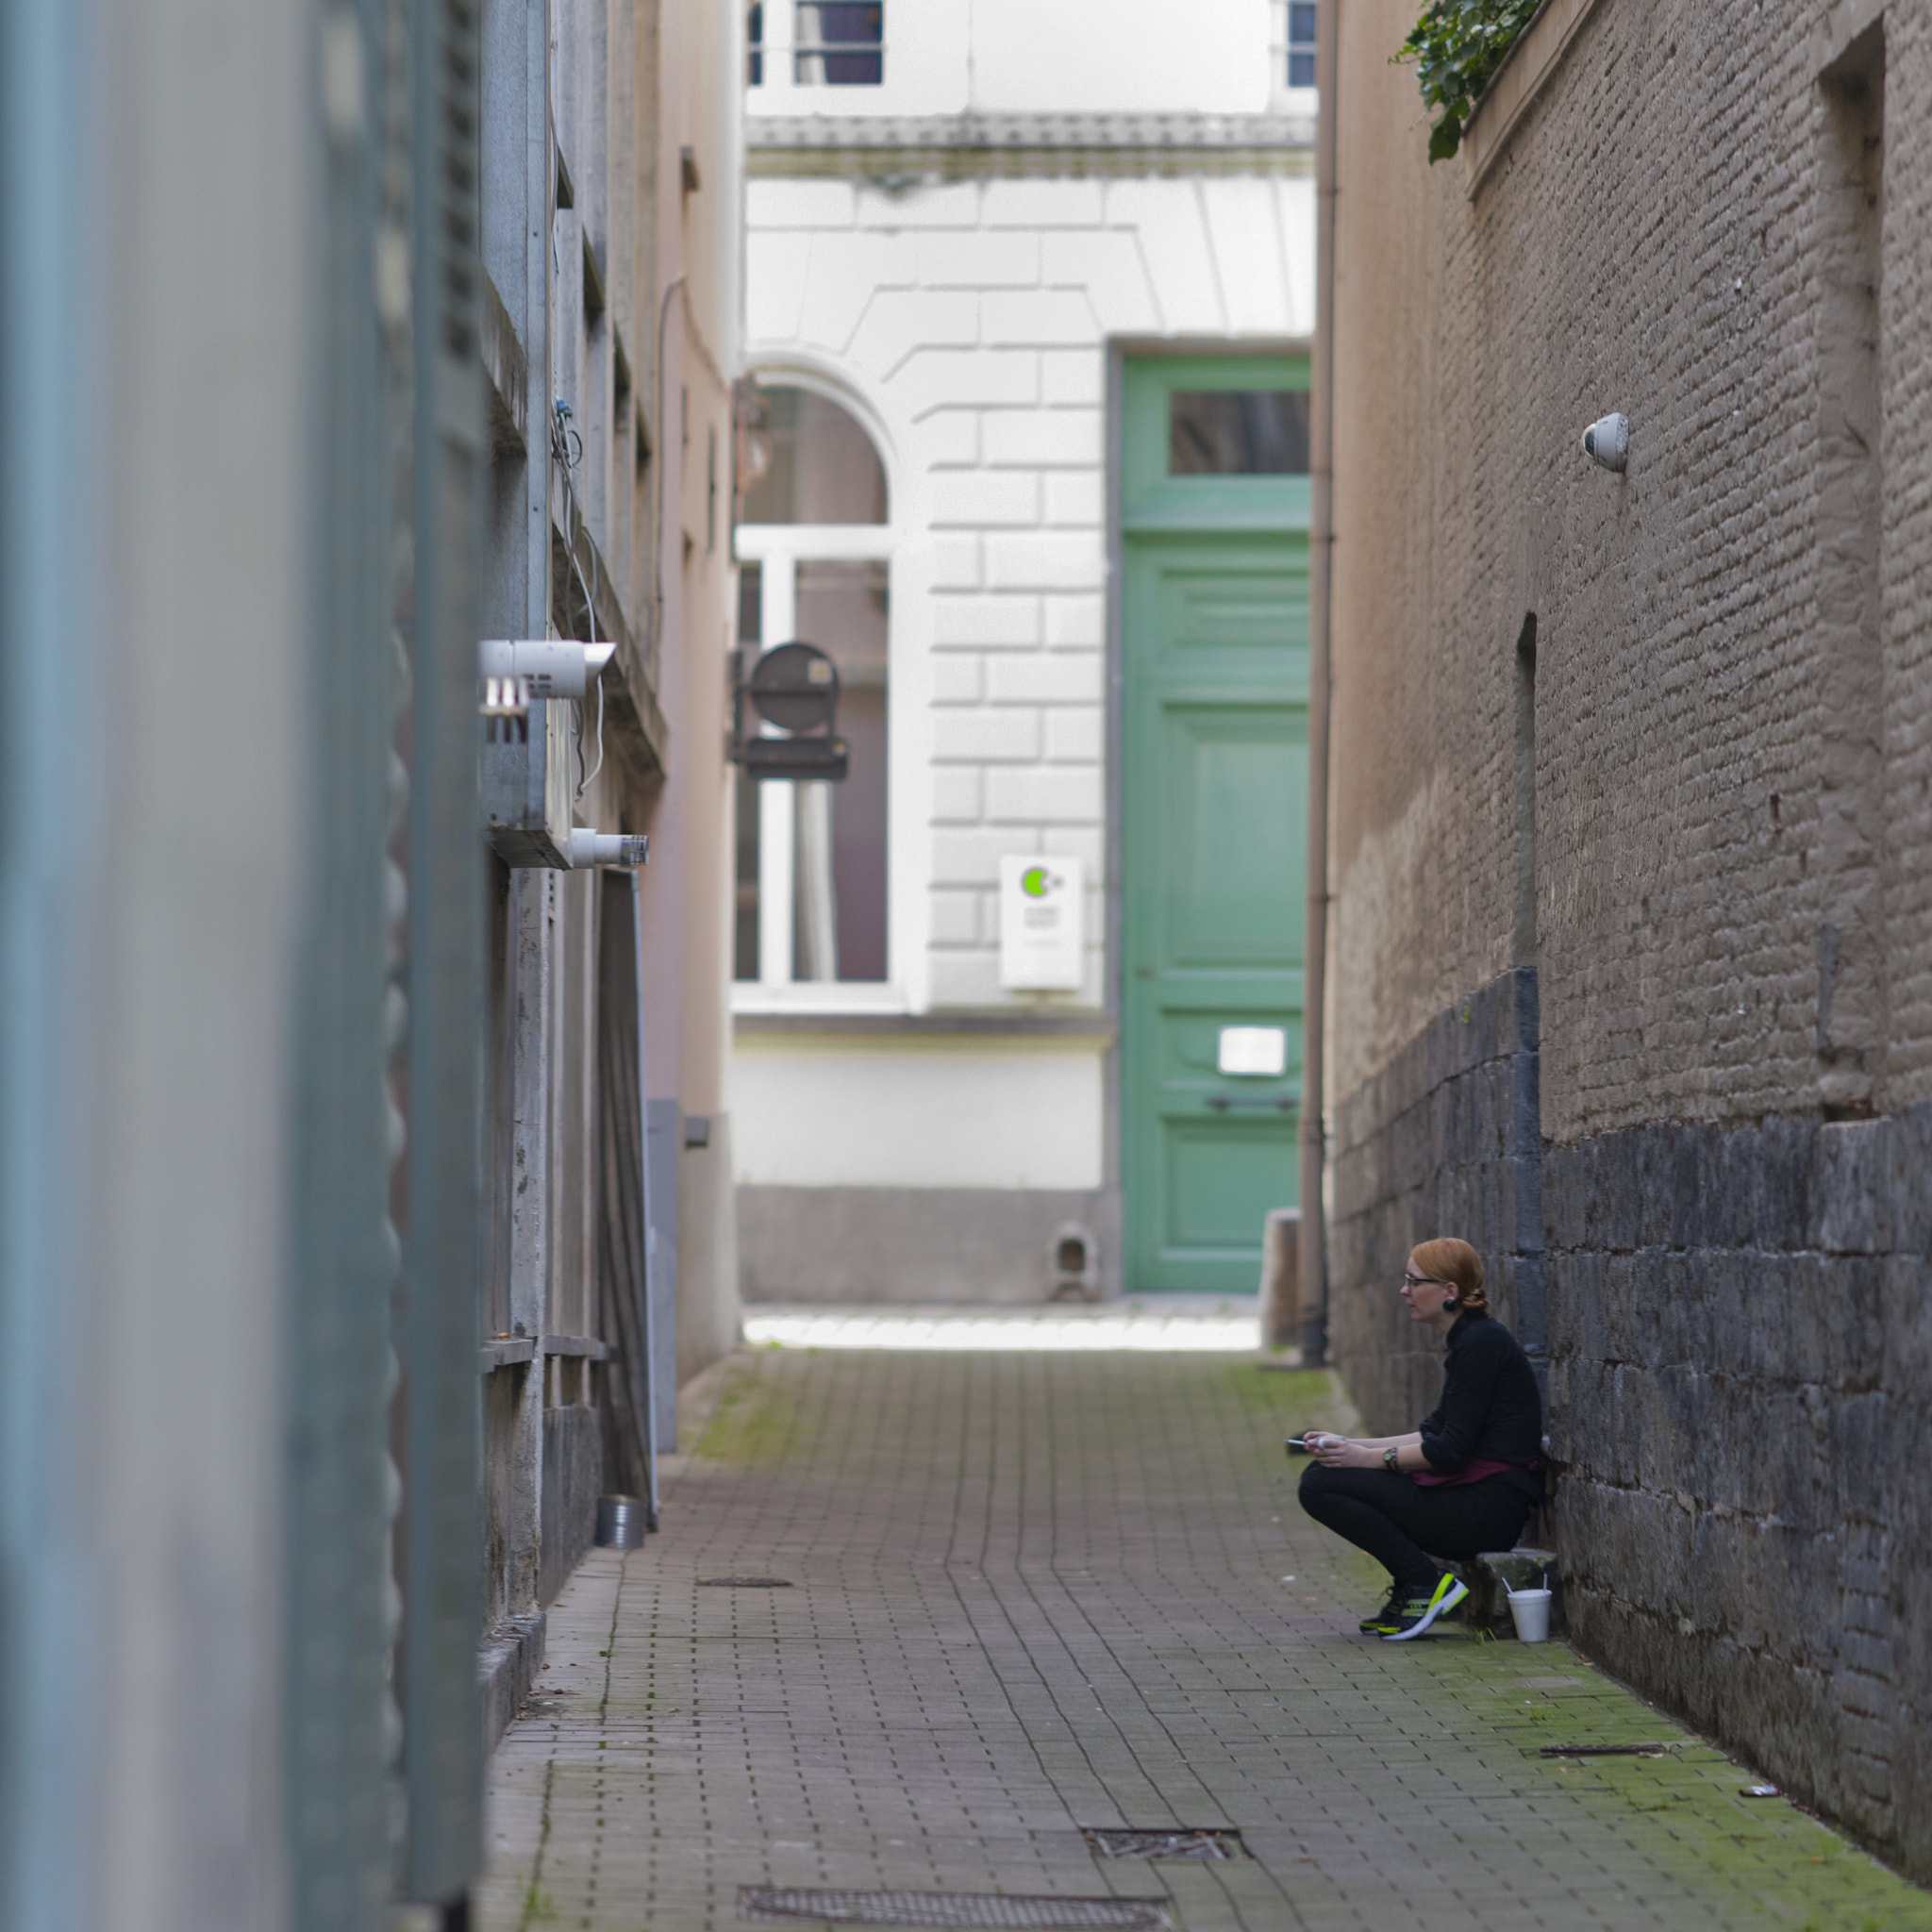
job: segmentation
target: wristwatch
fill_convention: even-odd
[[[1391,1446],[1384,1449],[1382,1460],[1386,1468],[1392,1473],[1400,1473],[1398,1457],[1399,1453],[1397,1447]]]

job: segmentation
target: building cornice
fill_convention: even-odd
[[[752,176],[855,175],[885,183],[992,175],[1312,173],[1314,121],[1306,116],[1094,115],[971,115],[925,117],[752,116],[747,119],[747,173]]]
[[[1471,112],[1460,143],[1467,172],[1467,191],[1472,199],[1478,193],[1529,110],[1556,73],[1566,53],[1595,8],[1599,0],[1545,0],[1517,39]]]

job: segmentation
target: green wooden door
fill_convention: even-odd
[[[1124,487],[1123,983],[1122,1137],[1128,1290],[1252,1292],[1257,1284],[1264,1213],[1296,1202],[1306,802],[1307,547],[1303,478],[1173,475],[1160,462],[1170,394],[1184,385],[1287,386],[1299,373],[1291,363],[1166,358],[1129,368]]]

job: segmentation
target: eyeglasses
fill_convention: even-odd
[[[1403,1286],[1409,1287],[1424,1285],[1432,1285],[1448,1286],[1451,1285],[1435,1277],[1418,1276],[1406,1273],[1403,1277]]]

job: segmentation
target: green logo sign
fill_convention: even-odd
[[[1048,875],[1045,868],[1035,866],[1026,870],[1022,876],[1021,883],[1022,889],[1028,896],[1036,898],[1043,897],[1047,891]]]

